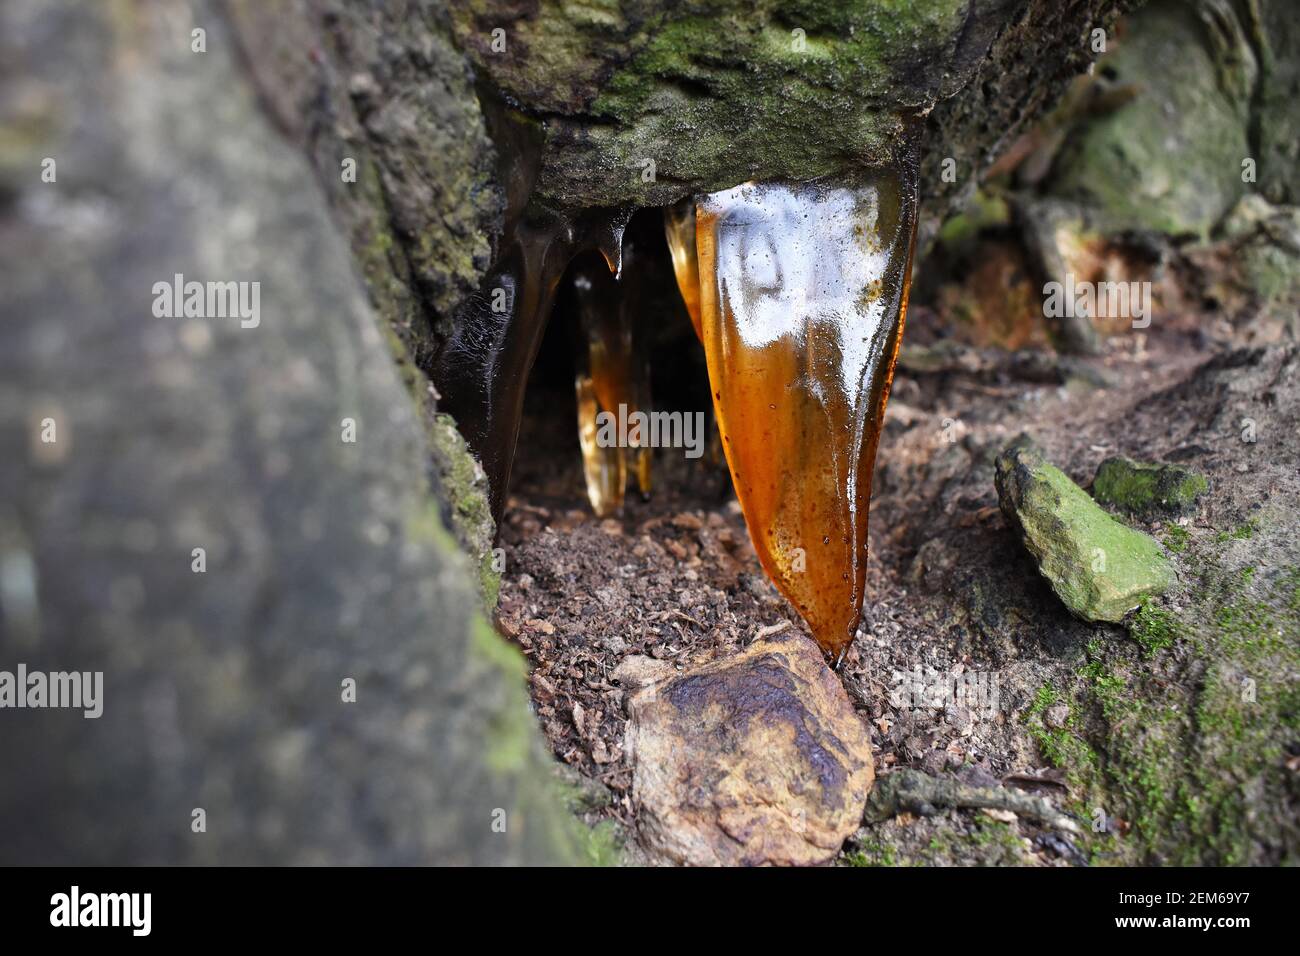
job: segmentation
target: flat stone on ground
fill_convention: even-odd
[[[758,641],[736,656],[702,665],[634,695],[628,737],[634,769],[633,792],[641,811],[641,839],[651,853],[670,862],[689,865],[811,865],[829,861],[859,824],[874,776],[868,732],[855,713],[839,680],[827,667],[816,644],[800,633],[788,632]]]

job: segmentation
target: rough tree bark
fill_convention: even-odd
[[[467,565],[446,531],[427,480],[430,443],[308,165],[260,116],[223,19],[211,5],[36,3],[6,3],[0,15],[4,65],[0,253],[5,278],[0,296],[0,670],[103,671],[102,717],[86,720],[80,710],[0,710],[0,858],[6,863],[500,863],[580,861],[580,834],[554,796],[525,697],[522,660],[483,620]],[[260,322],[243,329],[238,318],[158,318],[152,288],[178,273],[190,281],[260,281]],[[191,29],[206,29],[206,54],[191,53]],[[56,159],[56,182],[41,182],[44,157]],[[355,421],[356,442],[343,442],[344,419]],[[356,703],[343,701],[346,679],[355,681]],[[56,441],[40,440],[48,418]]]

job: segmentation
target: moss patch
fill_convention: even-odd
[[[480,591],[487,608],[495,608],[500,590],[500,565],[492,548],[495,531],[488,498],[487,479],[480,465],[468,449],[452,418],[445,414],[436,414],[428,430],[437,467],[440,496],[445,503],[448,520],[462,548],[475,563]]]
[[[1173,645],[1179,633],[1179,626],[1177,620],[1171,613],[1152,604],[1144,604],[1129,625],[1129,634],[1138,642],[1147,658]]]
[[[1095,766],[1098,757],[1080,733],[1078,716],[1072,708],[1061,726],[1049,726],[1048,713],[1061,703],[1066,703],[1056,688],[1050,685],[1046,685],[1037,691],[1033,702],[1023,718],[1028,731],[1039,747],[1044,757],[1052,766],[1063,769],[1072,775],[1077,775]]]
[[[1236,540],[1247,540],[1253,537],[1258,529],[1258,523],[1252,518],[1233,529],[1220,532],[1216,537],[1216,543],[1221,544]]]
[[[1171,523],[1166,526],[1164,536],[1164,543],[1168,552],[1172,554],[1182,554],[1187,550],[1191,536],[1189,531],[1180,525]]]
[[[1191,510],[1199,497],[1209,489],[1209,481],[1203,476],[1177,465],[1142,463],[1121,457],[1112,457],[1102,462],[1097,471],[1092,488],[1094,498],[1104,504],[1132,514],[1148,517],[1161,513],[1180,514]]]
[[[845,865],[853,867],[893,867],[902,865],[897,852],[894,847],[875,841],[869,841],[862,844],[859,849],[845,854],[843,861]]]
[[[1099,863],[1256,864],[1300,861],[1300,825],[1293,814],[1279,811],[1294,786],[1286,761],[1296,738],[1300,696],[1294,677],[1300,669],[1300,567],[1225,566],[1222,542],[1206,541],[1198,550],[1194,542],[1186,564],[1199,570],[1196,582],[1179,596],[1180,606],[1147,602],[1128,625],[1133,642],[1091,641],[1073,684],[1041,688],[1024,717],[1046,760],[1068,771],[1077,813],[1090,819],[1101,810],[1109,830],[1085,835],[1091,859]],[[1070,711],[1063,727],[1048,727],[1045,715],[1062,702]]]

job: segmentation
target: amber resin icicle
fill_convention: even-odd
[[[617,514],[623,506],[627,476],[633,475],[643,496],[651,493],[651,451],[636,421],[636,413],[650,411],[649,367],[633,313],[637,304],[629,300],[629,285],[612,277],[603,263],[588,257],[572,267],[578,321],[576,386],[579,433],[588,497],[594,512],[601,517]],[[624,268],[636,269],[635,253],[629,248],[624,255]]]
[[[697,337],[703,338],[701,319],[700,294],[700,278],[697,259],[695,205],[694,200],[689,197],[680,202],[664,209],[665,233],[677,283]]]
[[[917,172],[912,161],[869,171],[855,180],[793,184],[747,184],[698,199],[696,215],[701,325],[714,404],[732,477],[754,543],[766,572],[800,612],[829,659],[838,666],[861,620],[866,567],[868,515],[874,460],[906,311],[916,219]]]
[[[703,342],[700,279],[696,241],[695,198],[688,197],[664,209],[665,234],[678,287],[697,337]],[[723,453],[712,406],[710,406],[706,428],[707,439],[704,459],[711,468],[721,468],[723,459]]]

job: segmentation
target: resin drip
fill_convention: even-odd
[[[691,196],[664,210],[665,233],[678,287],[697,337],[703,342],[700,278],[696,241],[696,224],[695,201]],[[704,460],[712,468],[722,468],[723,454],[712,404],[709,405],[706,431],[708,436]]]
[[[665,233],[679,289],[697,336],[703,340],[700,299],[700,277],[696,247],[695,201],[689,197],[674,205],[664,209]]]
[[[621,428],[620,421],[635,421],[635,412],[650,412],[649,366],[638,330],[644,328],[633,320],[636,304],[630,294],[631,282],[613,279],[600,261],[585,257],[572,268],[577,312],[577,372],[575,377],[579,432],[588,496],[594,512],[602,517],[618,513],[622,509],[628,472],[633,472],[643,497],[651,491],[651,451],[637,427]],[[625,254],[625,267],[630,273],[636,271],[636,252],[629,244]],[[628,446],[620,445],[613,437],[627,432]]]
[[[489,98],[491,108],[484,111],[502,164],[497,174],[506,187],[505,227],[495,260],[477,292],[457,313],[453,336],[443,349],[431,373],[443,399],[442,408],[451,414],[488,476],[493,517],[499,527],[510,480],[526,384],[552,310],[558,285],[572,258],[585,250],[598,250],[613,273],[621,269],[622,236],[630,211],[587,210],[576,216],[563,215],[530,202],[540,153],[539,127]]]
[[[767,573],[802,615],[827,656],[838,666],[861,620],[866,565],[868,513],[875,455],[906,311],[917,209],[917,166],[911,161],[836,183],[744,185],[699,199],[696,215],[702,334],[716,412],[733,481],[755,547]]]

